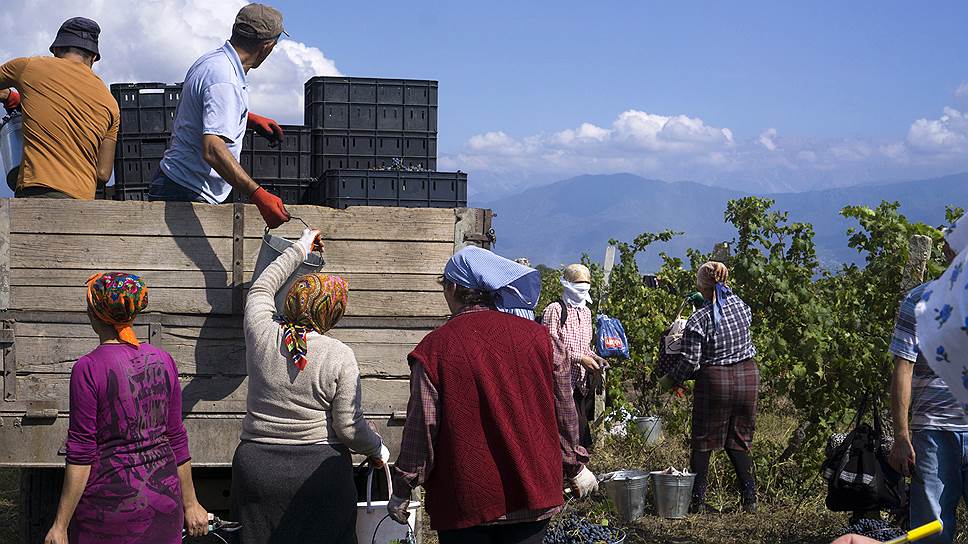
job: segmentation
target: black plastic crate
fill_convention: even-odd
[[[309,79],[305,85],[305,123],[313,129],[331,129],[415,131],[437,132],[437,120],[438,82],[431,80],[414,80],[331,77],[320,76]]]
[[[181,97],[182,84],[148,83],[117,83],[110,86],[112,94],[118,102],[121,114],[120,134],[151,135],[170,135],[178,105]]]
[[[419,132],[369,131],[355,130],[327,130],[312,130],[312,165],[311,172],[314,177],[321,177],[327,170],[342,169],[380,169],[394,166],[395,159],[399,160],[404,167],[431,170],[436,170],[437,143],[435,135]]]
[[[299,204],[311,203],[311,191],[314,185],[315,180],[311,178],[302,178],[298,179],[280,179],[259,181],[259,185],[269,192],[277,196],[286,204],[292,205]],[[242,196],[233,190],[226,202],[248,202],[248,198]]]
[[[284,138],[278,147],[270,147],[269,140],[248,130],[244,138],[240,161],[244,169],[257,181],[296,179],[305,179],[311,176],[311,131],[300,125],[282,125]]]
[[[460,172],[427,172],[355,170],[333,170],[326,172],[325,176],[315,183],[308,197],[307,203],[324,205],[337,208],[360,205],[414,207],[466,207],[467,174]]]
[[[113,200],[124,201],[147,201],[150,187],[150,183],[127,184],[121,185],[116,183],[113,187]]]
[[[125,185],[135,186],[139,184],[150,183],[159,164],[169,144],[169,139],[162,135],[129,135],[121,135],[117,144],[114,174],[116,184],[120,186]]]

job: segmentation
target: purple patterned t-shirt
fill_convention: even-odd
[[[70,420],[67,444],[67,463],[91,466],[91,473],[68,531],[71,544],[94,542],[114,544],[157,543],[164,544],[181,542],[183,511],[177,466],[189,460],[187,434],[181,418],[181,390],[175,363],[167,352],[146,343],[137,348],[126,344],[104,344],[77,361],[72,370],[70,384]]]

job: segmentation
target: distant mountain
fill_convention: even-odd
[[[498,237],[497,252],[510,258],[527,257],[533,262],[553,266],[575,261],[585,252],[600,260],[609,239],[629,240],[641,232],[670,229],[686,233],[667,244],[661,245],[644,257],[646,268],[655,269],[660,261],[657,251],[664,251],[674,256],[684,256],[687,248],[693,247],[708,251],[714,244],[735,237],[735,230],[723,220],[727,200],[748,196],[737,191],[690,182],[669,183],[628,174],[580,176],[477,205],[492,208],[497,216],[494,222]],[[847,247],[846,231],[851,222],[839,216],[839,210],[847,205],[875,206],[884,200],[901,202],[901,210],[909,219],[938,225],[943,222],[946,204],[968,207],[968,177],[968,173],[933,179],[883,184],[867,184],[839,189],[762,195],[776,200],[775,209],[789,211],[791,220],[813,223],[820,260],[829,265],[857,260],[857,253]]]

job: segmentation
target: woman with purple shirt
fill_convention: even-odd
[[[181,392],[176,365],[169,353],[150,345],[140,344],[131,326],[137,314],[147,306],[147,287],[138,276],[119,272],[94,275],[88,282],[88,315],[101,346],[78,360],[72,369],[70,383],[70,413],[65,480],[56,517],[44,544],[83,544],[87,543],[130,544],[173,544],[181,542],[183,525],[193,537],[207,533],[207,513],[197,501],[192,480],[187,434],[181,419]]]

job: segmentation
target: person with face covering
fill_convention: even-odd
[[[562,299],[547,306],[544,311],[541,320],[552,336],[565,346],[571,366],[573,396],[579,419],[580,437],[580,444],[587,449],[592,447],[590,424],[594,417],[594,400],[595,390],[602,384],[602,371],[608,364],[592,350],[593,324],[591,311],[586,305],[592,301],[589,295],[591,284],[591,274],[586,266],[579,264],[571,264],[564,269],[561,281],[563,289]]]
[[[696,374],[695,398],[692,417],[690,470],[696,474],[691,507],[692,513],[708,513],[716,510],[705,502],[710,458],[713,450],[724,449],[733,465],[741,487],[741,503],[745,512],[755,512],[757,503],[753,464],[750,449],[754,432],[759,380],[759,373],[750,332],[752,318],[750,308],[727,285],[729,270],[723,263],[711,261],[701,266],[697,274],[697,288],[706,301],[704,306],[692,314],[686,323],[681,344],[682,362],[659,382],[663,387],[670,388],[680,384],[691,375]]]
[[[406,523],[411,490],[422,485],[426,491],[426,509],[442,544],[541,544],[550,519],[564,507],[562,490],[565,478],[578,496],[586,496],[597,488],[597,479],[585,466],[588,452],[578,444],[577,416],[571,398],[569,366],[562,343],[552,340],[540,324],[498,310],[497,305],[514,297],[500,289],[524,267],[482,249],[468,246],[447,261],[442,281],[443,295],[452,314],[446,324],[427,335],[409,355],[411,393],[399,456],[394,468],[393,493],[387,507],[390,516],[399,523]],[[511,282],[518,297],[531,278],[523,284]]]
[[[182,419],[181,387],[175,362],[168,353],[152,345],[140,343],[131,325],[138,314],[148,306],[148,288],[138,276],[119,271],[93,275],[87,282],[87,310],[89,319],[101,345],[78,360],[71,370],[69,427],[67,437],[65,478],[56,517],[44,544],[175,544],[181,542],[183,525],[192,537],[207,533],[207,512],[198,504],[192,480],[188,438]]]
[[[282,317],[276,321],[275,295],[318,243],[319,232],[306,229],[302,238],[277,257],[253,283],[245,305],[244,322],[248,379],[247,410],[242,423],[241,439],[232,462],[231,514],[242,523],[241,543],[355,543],[356,500],[351,451],[368,457],[373,466],[382,467],[390,455],[380,436],[369,427],[362,414],[359,369],[353,351],[340,341],[325,335],[342,317],[348,304],[348,286],[342,278],[316,272],[298,278],[288,291]]]

